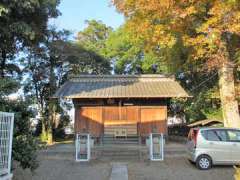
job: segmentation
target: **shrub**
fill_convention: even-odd
[[[14,160],[18,161],[23,169],[28,168],[29,168],[33,171],[34,170],[38,167],[37,154],[36,152],[38,148],[38,143],[36,139],[31,135],[22,135],[15,137],[13,140],[13,156]]]

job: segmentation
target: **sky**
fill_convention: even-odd
[[[116,29],[118,27],[124,22],[124,18],[122,14],[120,14],[116,11],[115,7],[110,4],[111,0],[62,0],[59,9],[61,12],[63,14],[56,19],[50,21],[50,24],[54,24],[55,25],[60,29],[66,29],[70,30],[75,34],[79,31],[84,29],[86,26],[85,20],[90,20],[94,19],[96,20],[100,20],[107,25],[112,27]]]

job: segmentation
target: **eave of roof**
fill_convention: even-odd
[[[206,120],[201,120],[194,122],[190,124],[188,124],[188,127],[203,126],[207,125],[211,123],[223,123],[223,121],[218,119],[204,119]]]
[[[155,75],[86,75],[77,76],[73,77],[60,88],[55,94],[52,98],[68,98],[72,99],[77,98],[170,98],[177,97],[181,98],[190,97],[174,78],[173,76]]]

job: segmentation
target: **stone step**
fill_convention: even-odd
[[[123,142],[138,142],[138,139],[113,139],[107,138],[109,139],[103,139],[103,141],[110,141]]]
[[[121,137],[107,136],[106,135],[102,137],[104,138],[102,139],[124,139],[122,140],[131,139],[138,140],[139,137],[137,136],[133,136]]]
[[[125,155],[103,155],[100,157],[97,157],[101,159],[101,158],[105,158],[119,160],[137,160],[141,159],[140,156],[141,155],[136,155],[132,156],[134,155],[129,156]]]
[[[139,155],[139,152],[127,151],[102,151],[101,154],[104,155],[117,156],[120,155],[118,156],[123,155],[130,156]]]
[[[116,138],[112,136],[104,136],[102,140],[103,142],[103,144],[129,144],[127,145],[132,144],[138,144],[139,142],[138,136],[132,136],[128,137]]]
[[[147,156],[147,150],[143,150],[146,149],[142,146],[134,145],[127,145],[125,144],[121,145],[117,144],[119,145],[104,145],[100,147],[96,147],[94,151],[98,152],[98,157],[105,159],[118,160],[138,160],[143,159],[140,157]]]
[[[103,141],[103,144],[124,144],[122,145],[127,144],[133,144],[137,145],[139,143],[135,141]]]

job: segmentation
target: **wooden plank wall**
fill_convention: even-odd
[[[104,117],[103,115],[104,123],[104,134],[109,135],[113,135],[116,129],[124,129],[127,131],[127,135],[130,136],[137,135],[137,124],[139,120],[138,115],[138,108],[134,106],[126,106],[120,107],[114,106],[116,107],[103,107]]]
[[[82,107],[76,109],[75,118],[75,131],[78,133],[91,133],[92,136],[96,136],[97,137],[101,136],[101,135],[103,131],[103,122],[102,117],[103,110],[102,112],[102,107]]]
[[[139,124],[139,128],[138,130],[140,135],[143,136],[147,136],[151,133],[166,133],[167,131],[167,107],[141,107],[140,111],[140,115],[141,123]]]
[[[138,109],[140,109],[136,106],[125,106],[119,107],[115,106],[113,107],[103,107],[103,115],[104,123],[105,125],[124,124],[136,124],[138,121],[139,123],[138,113]]]
[[[114,134],[114,129],[119,128],[123,128],[127,129],[128,135],[133,135],[148,136],[150,132],[157,133],[167,133],[167,126],[166,122],[167,116],[167,107],[165,106],[106,106],[98,106],[94,107],[84,107],[76,108],[75,115],[75,132],[88,132],[97,137],[101,136],[103,133],[108,134]]]

